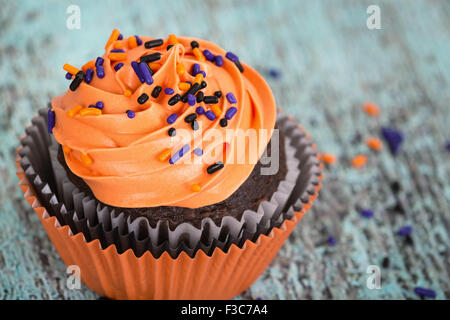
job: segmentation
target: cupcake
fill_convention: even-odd
[[[79,69],[69,64],[63,66],[70,84],[67,92],[53,99],[47,109],[40,112],[22,140],[18,163],[22,189],[38,214],[50,238],[66,264],[80,265],[82,280],[92,289],[105,296],[122,299],[218,299],[231,298],[246,289],[265,269],[295,225],[309,208],[319,189],[321,174],[314,146],[305,132],[293,119],[277,111],[275,100],[269,86],[255,70],[241,62],[235,54],[207,41],[171,35],[165,40],[136,36],[125,38],[115,29],[106,43],[104,55],[88,62]]]

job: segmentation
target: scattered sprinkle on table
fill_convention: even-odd
[[[373,117],[375,117],[379,115],[379,108],[375,103],[371,102],[365,102],[363,105],[363,110],[369,115]]]
[[[399,151],[404,138],[403,134],[397,130],[392,128],[385,127],[381,129],[381,133],[384,138],[388,144],[389,148],[394,155],[398,153]]]
[[[412,231],[413,230],[412,226],[407,226],[400,228],[397,232],[398,235],[400,236],[404,236],[409,235]]]
[[[331,246],[335,246],[337,243],[336,239],[334,237],[330,236],[327,240],[328,244]]]
[[[337,162],[337,159],[335,155],[330,153],[323,153],[321,156],[323,162],[328,165],[331,165]]]
[[[361,209],[360,212],[361,216],[365,217],[366,218],[372,218],[374,215],[374,211],[370,209]]]
[[[414,292],[418,295],[422,297],[434,298],[436,297],[436,293],[434,290],[428,289],[421,287],[415,287],[414,290]]]
[[[361,168],[362,167],[367,163],[367,156],[361,154],[354,157],[351,162],[353,167],[357,168]]]
[[[382,141],[380,139],[373,137],[368,137],[366,141],[366,145],[373,150],[378,151],[379,151],[382,149],[383,145]]]

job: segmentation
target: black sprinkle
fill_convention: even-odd
[[[158,86],[154,87],[154,88],[151,94],[153,98],[158,98],[159,95],[162,90],[162,87],[161,86]]]
[[[169,99],[168,104],[171,106],[175,105],[177,103],[181,100],[181,96],[178,94],[177,94],[173,96]]]
[[[221,161],[219,161],[207,167],[207,172],[208,174],[212,174],[216,172],[224,167],[224,163]]]
[[[145,42],[144,46],[148,49],[160,46],[163,44],[163,39],[157,39],[153,40]]]
[[[192,49],[197,48],[199,48],[199,43],[198,42],[194,40],[195,41],[191,41],[191,47]]]
[[[84,75],[83,71],[80,70],[75,76],[69,87],[71,91],[73,91],[77,90],[77,89],[83,80],[84,79]]]
[[[207,83],[204,81],[202,81],[201,85],[201,89],[203,89],[207,87]]]
[[[222,94],[222,92],[221,91],[218,91],[214,92],[214,94],[217,98],[221,98]]]
[[[388,268],[390,264],[390,261],[388,257],[385,257],[382,261],[382,267],[384,268]]]
[[[197,115],[196,113],[193,113],[189,114],[189,115],[185,117],[184,121],[187,123],[190,123],[197,119]]]
[[[219,121],[221,127],[226,127],[228,124],[228,122],[226,118],[222,118],[220,121],[220,123]]]
[[[161,53],[157,52],[155,53],[154,53],[143,56],[140,57],[140,62],[147,62],[145,63],[153,62],[161,59]]]
[[[194,131],[199,129],[199,125],[197,120],[193,120],[191,123],[191,127],[193,131],[194,129]]]
[[[172,49],[173,45],[172,44],[167,46],[167,51],[170,50],[171,47]]]
[[[401,188],[401,186],[399,182],[397,181],[393,181],[395,182],[392,182],[390,186],[393,193],[396,194],[400,192]]]
[[[199,91],[196,96],[196,102],[198,103],[202,102],[204,97],[204,93],[201,91]]]
[[[405,243],[408,245],[412,246],[413,244],[413,240],[410,234],[409,234],[405,236]]]
[[[215,104],[219,102],[218,97],[214,96],[204,96],[203,101],[206,104]]]
[[[235,64],[238,68],[241,73],[242,73],[244,72],[244,68],[243,67],[239,61],[234,62]]]
[[[142,94],[138,97],[137,102],[140,104],[144,104],[149,98],[149,96],[145,93]]]
[[[188,95],[185,95],[181,96],[181,101],[184,103],[186,103],[188,99],[187,96]]]
[[[168,130],[168,135],[172,137],[176,136],[176,129],[172,127]]]

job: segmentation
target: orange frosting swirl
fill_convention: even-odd
[[[88,85],[84,80],[74,92],[70,90],[52,100],[52,108],[57,119],[53,132],[56,139],[63,147],[66,162],[71,171],[87,183],[97,199],[106,204],[119,207],[135,207],[175,206],[196,208],[220,202],[227,198],[248,178],[256,163],[248,160],[256,155],[258,160],[271,136],[275,124],[276,112],[275,100],[266,82],[256,71],[244,64],[244,73],[240,72],[234,63],[226,58],[224,50],[209,42],[186,37],[179,37],[173,47],[166,51],[167,45],[173,41],[173,37],[165,40],[163,46],[147,49],[143,45],[137,46],[132,38],[108,42],[103,58],[105,75],[101,80],[95,75]],[[164,93],[164,88],[171,88],[181,95],[185,92],[179,89],[179,83],[188,81],[193,83],[195,78],[190,72],[194,63],[198,63],[206,74],[207,87],[201,90],[207,95],[212,95],[217,90],[223,91],[216,108],[222,114],[212,121],[203,114],[197,118],[200,129],[195,131],[183,120],[199,106],[207,110],[213,107],[202,102],[192,106],[181,101],[172,106],[167,103],[171,96]],[[237,150],[239,141],[235,135],[224,135],[224,141],[213,137],[216,132],[238,132],[240,130],[254,129],[258,139],[265,146],[257,151],[245,144],[244,152],[223,152],[225,143],[229,150]],[[153,84],[141,83],[131,65],[132,60],[139,62],[139,57],[156,52],[161,52],[161,59],[154,63]],[[192,40],[197,40],[201,50],[207,49],[215,55],[224,56],[221,68],[211,61],[200,61],[192,51],[190,44]],[[174,164],[170,164],[167,157],[160,157],[165,150],[172,155],[188,143],[190,151]],[[199,160],[206,155],[212,160],[223,160],[224,168],[212,174],[208,174],[206,169],[211,163]],[[80,106],[85,108],[98,102],[102,101],[104,106],[100,115],[89,114],[83,115],[79,112]],[[124,48],[126,60],[113,61],[108,57],[112,48]],[[224,129],[219,122],[231,106],[236,106],[237,112]],[[191,132],[189,136],[181,134],[170,138],[167,130],[172,127],[179,132]],[[229,91],[235,95],[237,103],[231,105],[225,96]],[[162,91],[156,99],[151,94],[155,86],[162,86]],[[136,100],[145,92],[150,98],[142,105]],[[167,122],[167,117],[174,113],[179,116],[171,126]],[[203,151],[203,156],[195,156],[192,151],[199,146]],[[128,118],[127,110],[135,111],[135,118]],[[119,62],[125,64],[116,72],[114,67]],[[144,43],[152,38],[140,37]],[[262,135],[260,129],[266,130],[267,136]],[[185,72],[180,71],[180,63],[184,66]]]

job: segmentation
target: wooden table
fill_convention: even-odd
[[[65,267],[50,243],[36,216],[24,199],[17,185],[14,161],[18,139],[34,114],[54,96],[66,90],[68,85],[61,67],[66,62],[78,66],[102,53],[105,41],[115,26],[126,35],[137,34],[165,37],[170,33],[208,39],[239,54],[240,58],[266,75],[279,105],[296,118],[309,132],[321,151],[335,154],[340,161],[326,170],[324,184],[319,200],[296,229],[271,265],[253,286],[237,298],[248,299],[393,299],[418,298],[413,289],[418,286],[435,290],[438,298],[450,298],[450,235],[450,155],[445,146],[450,137],[450,3],[446,1],[350,1],[142,1],[141,5],[125,1],[79,1],[81,12],[81,30],[66,29],[66,9],[73,1],[7,1],[0,1],[0,111],[0,178],[0,299],[98,299],[98,295],[84,287],[80,290],[67,290]],[[394,127],[404,134],[405,140],[398,155],[392,155],[386,147],[378,153],[372,151],[363,143],[368,136],[380,137],[380,127]],[[366,9],[371,4],[380,5],[381,30],[368,30]],[[370,289],[366,286],[368,265],[378,265],[381,270],[381,289]],[[378,118],[371,118],[361,110],[362,102],[375,101],[382,109]],[[350,164],[351,158],[361,152],[369,156],[366,167],[355,169]],[[409,238],[397,235],[398,228],[409,225],[414,228]],[[374,217],[370,219],[361,216],[360,208],[374,209]],[[279,78],[269,76],[270,69],[282,71]],[[332,247],[327,240],[331,235],[338,243]]]

